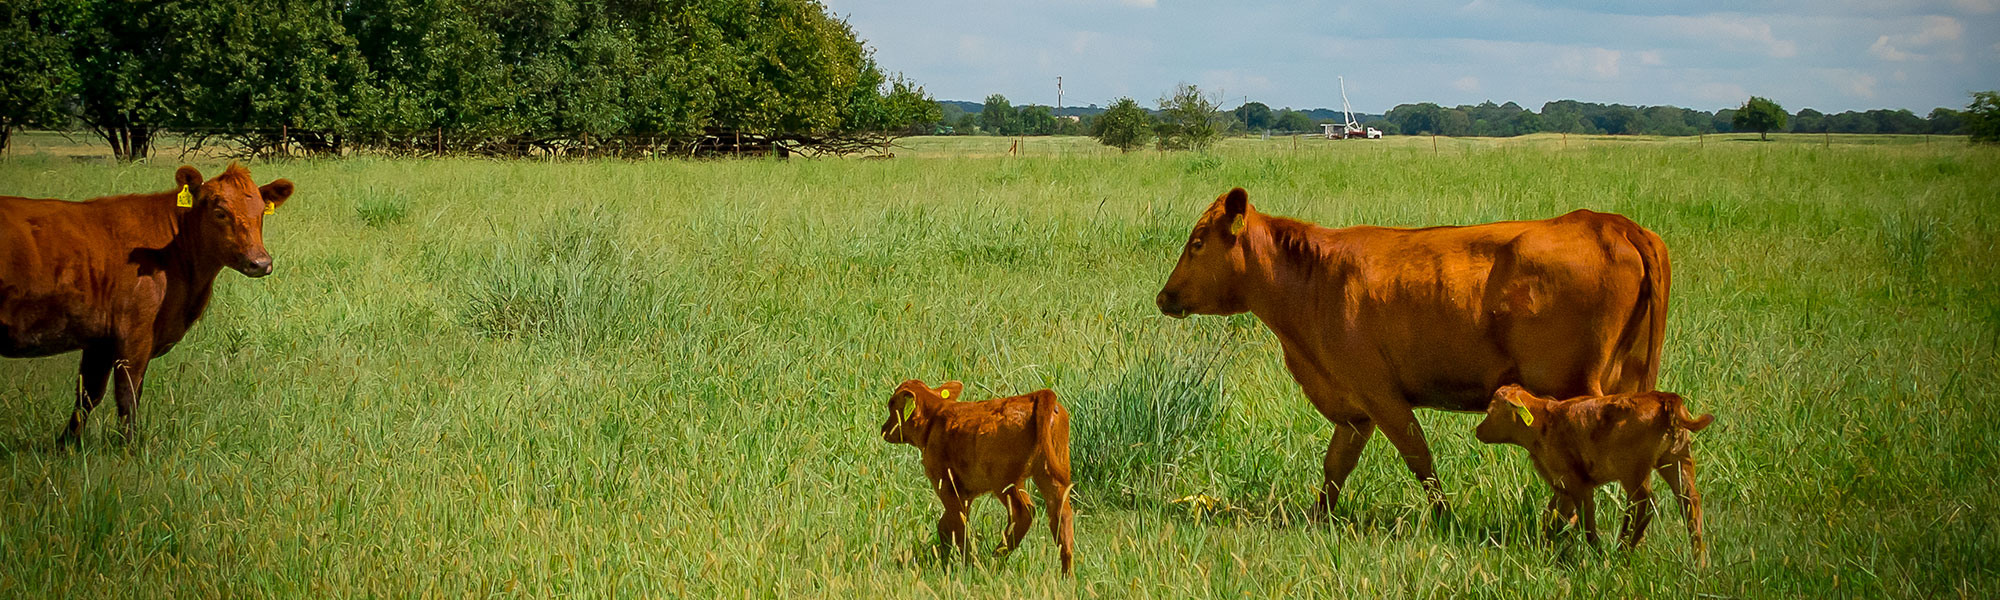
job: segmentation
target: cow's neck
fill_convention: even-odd
[[[224,265],[202,249],[206,241],[201,238],[200,220],[202,213],[198,210],[180,210],[174,204],[173,193],[135,197],[132,205],[138,217],[131,223],[141,230],[132,238],[141,244],[133,253],[148,253],[147,260],[166,274],[167,285],[160,309],[157,325],[182,330],[202,313],[212,293],[213,282]]]
[[[1341,315],[1343,298],[1335,271],[1340,267],[1330,251],[1324,229],[1309,223],[1280,217],[1264,217],[1260,226],[1245,231],[1247,283],[1254,288],[1245,294],[1247,308],[1273,331],[1286,345],[1315,354],[1319,343],[1326,341],[1338,329],[1329,327],[1329,321]]]

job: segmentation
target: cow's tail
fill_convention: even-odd
[[[1700,431],[1713,423],[1715,417],[1711,414],[1703,414],[1697,417],[1690,413],[1683,398],[1676,394],[1663,392],[1659,392],[1663,417],[1671,420],[1672,427],[1693,432]]]
[[[1640,255],[1644,271],[1640,292],[1626,336],[1635,342],[1628,349],[1629,355],[1642,355],[1644,364],[1638,388],[1626,390],[1635,392],[1656,390],[1668,309],[1670,281],[1670,262],[1667,248],[1659,236],[1633,222],[1626,229],[1626,237]],[[1643,332],[1643,337],[1632,335]],[[1619,378],[1629,381],[1629,376]]]
[[[1055,393],[1051,390],[1043,389],[1032,394],[1034,402],[1033,415],[1035,437],[1048,470],[1063,481],[1069,481],[1071,470],[1069,449],[1070,418],[1067,410],[1062,407]]]

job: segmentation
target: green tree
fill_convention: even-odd
[[[65,125],[64,106],[74,92],[76,82],[68,41],[64,36],[69,21],[75,18],[73,3],[57,0],[11,0],[0,7],[0,151],[6,151],[12,132],[27,127],[61,127]]]
[[[1270,128],[1273,123],[1273,112],[1268,106],[1260,102],[1248,102],[1231,111],[1233,115],[1247,130],[1254,131]]]
[[[1155,130],[1161,150],[1183,149],[1206,150],[1219,135],[1215,120],[1219,110],[1218,102],[1204,94],[1194,84],[1180,83],[1172,94],[1159,100],[1160,123]]]
[[[1787,114],[1781,106],[1769,99],[1753,96],[1731,116],[1732,129],[1739,131],[1757,131],[1760,135],[1760,140],[1768,140],[1768,132],[1774,130],[1783,130],[1786,124]]]
[[[1016,135],[1018,131],[1016,120],[1016,112],[1006,97],[1000,94],[993,94],[986,98],[979,116],[980,127],[987,133],[994,135]]]
[[[1312,120],[1305,113],[1288,109],[1284,109],[1276,113],[1269,126],[1281,132],[1293,133],[1307,131],[1313,128]]]
[[[1056,132],[1058,125],[1050,107],[1037,105],[1025,105],[1017,108],[1013,121],[1018,129],[1018,133],[1026,135],[1050,135]]]
[[[1806,108],[1799,111],[1791,123],[1791,131],[1805,133],[1814,133],[1825,132],[1827,125],[1826,115],[1812,108]]]
[[[1939,107],[1930,112],[1927,118],[1928,133],[1950,135],[1964,133],[1964,120],[1961,112],[1947,108]]]
[[[1117,148],[1124,152],[1128,152],[1146,144],[1151,138],[1150,115],[1131,98],[1123,97],[1114,102],[1106,111],[1096,116],[1091,123],[1090,135],[1103,144]]]
[[[79,120],[110,145],[115,159],[136,160],[148,156],[154,135],[177,116],[186,114],[188,86],[181,85],[186,73],[179,68],[183,58],[196,55],[189,38],[198,34],[189,27],[196,13],[176,5],[140,0],[85,0],[70,32],[73,66],[78,72],[77,108]]]
[[[1966,132],[1974,143],[2000,143],[2000,91],[1989,90],[1972,93],[1972,101],[1961,114]]]

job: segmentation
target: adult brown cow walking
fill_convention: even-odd
[[[1287,367],[1312,403],[1335,427],[1326,455],[1319,510],[1331,510],[1364,445],[1378,428],[1394,445],[1440,511],[1446,508],[1425,438],[1412,410],[1417,407],[1468,412],[1485,411],[1494,389],[1515,382],[1539,394],[1566,398],[1655,390],[1668,303],[1669,267],[1666,247],[1658,236],[1622,216],[1580,210],[1552,219],[1416,229],[1358,226],[1334,229],[1256,212],[1240,187],[1217,199],[1197,222],[1175,268],[1155,302],[1166,315],[1254,313],[1280,340]]]
[[[159,193],[104,197],[82,202],[0,196],[0,357],[24,359],[82,350],[76,406],[61,441],[78,444],[88,415],[104,396],[107,378],[115,371],[116,399],[124,439],[134,440],[137,404],[148,362],[170,350],[200,317],[210,298],[214,279],[225,265],[253,278],[270,274],[273,260],[263,245],[263,218],[292,195],[294,184],[282,178],[258,188],[244,167],[232,163],[220,176],[205,182],[197,169],[182,165],[174,175],[176,189]]]

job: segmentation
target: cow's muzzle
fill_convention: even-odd
[[[1181,304],[1177,294],[1170,290],[1162,290],[1156,297],[1156,305],[1164,315],[1178,319],[1184,318],[1189,314],[1189,310]]]

